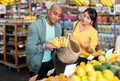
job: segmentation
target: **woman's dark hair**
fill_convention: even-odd
[[[95,9],[91,8],[87,8],[84,12],[88,12],[88,13],[90,17],[93,22],[92,26],[97,30],[98,27],[97,24],[98,26],[97,21],[97,13]]]

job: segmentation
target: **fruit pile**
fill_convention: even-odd
[[[74,1],[77,7],[78,6],[86,6],[90,4],[89,0],[74,0]]]
[[[60,75],[54,76],[56,77],[51,76],[47,78],[44,78],[43,81],[119,81],[120,77],[120,63],[118,60],[117,62],[118,56],[118,55],[116,51],[113,52],[113,53],[106,57],[105,58],[106,54],[105,52],[99,55],[97,60],[90,60],[86,65],[85,62],[82,62],[76,66],[76,68],[74,72],[74,74],[73,74],[68,77],[66,77],[62,72]],[[101,50],[98,51],[101,53]]]
[[[16,2],[16,0],[0,0],[0,3],[4,5],[6,5],[11,4]]]
[[[104,6],[108,7],[112,7],[114,5],[114,1],[112,0],[100,0],[101,4]]]
[[[25,15],[27,16],[24,16],[24,20],[29,20],[27,21],[32,22],[36,20],[38,18],[35,16],[29,15]]]
[[[56,2],[58,0],[46,0],[44,1]]]
[[[105,62],[100,65],[96,65],[94,66],[95,70],[102,71],[106,70],[110,70],[112,73],[113,74],[109,75],[111,73],[106,74],[107,78],[112,77],[111,75],[115,75],[116,77],[120,78],[120,70],[115,67],[112,67],[114,66],[109,63],[109,62]],[[112,64],[120,66],[120,62],[115,62]]]
[[[62,36],[54,38],[49,42],[52,46],[56,46],[57,48],[66,47],[68,46],[68,42],[69,42],[67,38],[65,36]]]
[[[98,57],[98,60],[102,63],[106,61],[110,63],[112,63],[116,61],[117,61],[117,60],[119,56],[115,50],[114,52],[107,57],[105,57],[106,55],[106,53],[102,54]]]
[[[117,68],[112,67],[110,63],[107,62],[101,63],[99,61],[95,60],[93,61],[97,62],[97,63],[93,65],[92,63],[94,62],[91,62],[92,60],[86,64],[83,62],[82,62],[78,65],[76,67],[74,74],[73,74],[68,77],[66,77],[66,76],[62,74],[55,76],[56,77],[51,76],[47,78],[44,78],[43,81],[119,81],[120,75],[120,70],[115,69]]]

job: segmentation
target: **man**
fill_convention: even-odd
[[[39,17],[35,22],[31,23],[28,29],[28,33],[26,47],[27,57],[26,55],[26,60],[30,75],[30,77],[34,77],[34,76],[38,75],[36,79],[36,80],[40,80],[41,79],[49,76],[50,75],[55,75],[54,66],[54,64],[51,54],[53,54],[53,49],[57,48],[55,47],[50,45],[49,42],[52,39],[56,37],[62,36],[61,35],[62,31],[60,25],[59,23],[58,25],[58,21],[60,20],[62,13],[62,8],[57,4],[53,4],[50,8],[49,10],[48,8],[48,13],[46,17]],[[50,73],[50,74],[47,73],[51,72]]]

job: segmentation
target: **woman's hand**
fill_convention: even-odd
[[[88,42],[83,42],[85,43],[81,43],[80,46],[84,48],[86,48],[90,45],[89,44]]]
[[[82,45],[80,46],[86,49],[88,53],[93,53],[94,51],[90,46],[88,42],[84,42],[84,43],[79,44]]]

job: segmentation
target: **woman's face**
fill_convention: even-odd
[[[88,13],[89,12],[85,12],[84,14],[83,12],[82,20],[81,21],[83,25],[91,25],[92,21]]]

